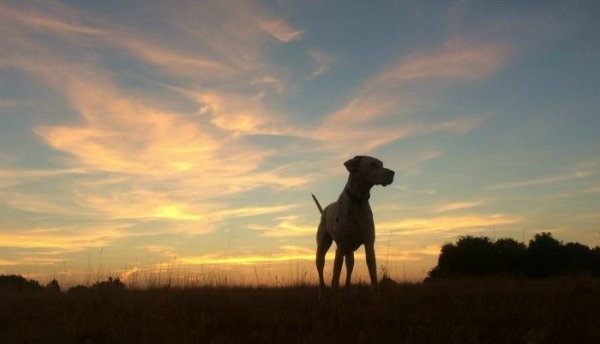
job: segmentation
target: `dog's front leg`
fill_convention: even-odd
[[[345,255],[346,275],[346,280],[345,287],[349,289],[351,281],[351,276],[353,271],[354,263],[354,252],[350,252]]]
[[[344,255],[342,252],[342,250],[338,247],[336,250],[334,262],[333,272],[332,283],[332,288],[337,288],[339,285],[339,281],[342,267],[343,263]]]
[[[365,249],[366,261],[371,281],[372,290],[375,294],[377,292],[378,286],[376,266],[376,260],[374,248],[374,243],[365,243]]]

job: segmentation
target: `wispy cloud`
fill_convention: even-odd
[[[453,236],[457,231],[464,232],[465,229],[479,229],[483,227],[488,227],[496,225],[505,225],[519,223],[523,221],[523,217],[521,216],[502,214],[491,214],[489,215],[466,215],[444,216],[437,216],[417,218],[409,218],[379,223],[377,229],[384,231],[391,231],[396,235],[423,235],[427,233],[446,233]]]
[[[0,231],[0,246],[7,248],[17,248],[19,249],[32,248],[57,250],[57,253],[65,253],[84,250],[93,247],[104,247],[119,239],[125,238],[128,234],[123,230],[131,226],[127,224],[99,224],[87,227],[69,228],[65,227],[49,228],[23,229],[17,229],[13,230],[7,229]]]
[[[248,225],[248,228],[260,232],[262,236],[266,237],[283,238],[309,236],[314,236],[316,229],[315,224],[298,224],[299,218],[296,216],[279,217],[274,225],[260,225],[254,224]]]
[[[295,207],[292,205],[277,205],[279,206],[259,207],[243,207],[235,209],[229,209],[220,211],[215,215],[226,217],[244,217],[261,215],[277,213],[288,211]]]
[[[469,209],[487,204],[487,202],[483,200],[478,200],[480,201],[466,202],[454,202],[445,204],[440,206],[436,208],[435,212],[448,212],[452,211]]]
[[[314,254],[313,250],[302,247],[294,246],[281,246],[276,252],[268,254],[252,253],[238,253],[234,255],[227,253],[219,253],[194,256],[186,256],[178,258],[178,262],[185,265],[209,265],[213,264],[222,265],[220,264],[226,265],[241,264],[239,265],[262,263],[278,262],[314,260]]]
[[[441,246],[437,245],[428,245],[423,247],[407,248],[384,247],[384,246],[377,247],[376,249],[380,256],[381,257],[385,257],[385,262],[413,262],[420,261],[426,258],[430,257],[434,257],[439,255]],[[363,258],[362,256],[359,258]]]
[[[0,186],[15,188],[30,181],[76,174],[81,177],[63,181],[65,203],[44,192],[10,192],[11,196],[0,203],[14,209],[41,214],[84,215],[91,219],[102,218],[119,223],[161,223],[164,231],[174,233],[208,233],[223,222],[235,218],[278,213],[292,209],[290,205],[268,205],[244,206],[231,209],[229,203],[218,198],[270,185],[276,188],[298,187],[307,183],[310,177],[290,173],[278,167],[270,169],[261,168],[264,162],[274,151],[251,145],[243,138],[247,135],[278,132],[281,118],[266,107],[264,97],[269,87],[280,93],[285,89],[278,70],[261,48],[273,41],[278,44],[301,38],[302,32],[253,2],[227,3],[210,1],[201,3],[185,2],[166,11],[164,19],[173,33],[181,35],[176,39],[161,33],[153,35],[130,26],[88,16],[57,3],[38,8],[2,5],[2,29],[14,34],[0,39],[5,48],[0,53],[0,63],[26,72],[63,97],[79,117],[77,121],[39,125],[34,123],[32,129],[47,146],[62,154],[59,161],[64,168],[41,170],[0,170]],[[136,59],[140,66],[158,66],[170,76],[168,85],[158,85],[168,95],[196,106],[196,110],[184,110],[158,101],[142,90],[127,91],[112,70],[107,68],[98,50],[110,50],[121,56]],[[99,246],[124,237],[115,232],[102,236],[102,228],[97,237],[41,235],[34,239],[26,234],[4,233],[3,242],[20,247],[32,247],[45,243],[50,246],[79,247],[89,240]],[[66,48],[61,50],[53,49],[57,43]],[[190,11],[202,17],[190,16]]]
[[[75,175],[84,174],[87,172],[82,169],[70,168],[65,169],[45,169],[41,170],[19,169],[0,169],[0,187],[8,187],[47,178],[66,175]],[[14,159],[7,156],[6,160],[10,161]],[[4,158],[0,152],[0,159]]]
[[[371,82],[370,87],[377,88],[378,84],[393,81],[399,81],[403,82],[423,80],[437,80],[441,79],[450,80],[477,80],[492,75],[504,64],[513,51],[508,44],[492,42],[470,42],[461,38],[453,38],[446,42],[441,49],[429,52],[417,53],[386,69]]]
[[[380,72],[367,79],[355,96],[342,107],[327,116],[318,131],[318,137],[329,142],[336,148],[353,142],[370,150],[394,140],[421,134],[444,132],[463,134],[481,125],[484,116],[464,116],[451,119],[437,118],[416,118],[412,114],[428,109],[435,108],[436,94],[445,83],[439,82],[453,83],[463,81],[469,82],[485,78],[495,73],[508,60],[511,50],[509,45],[500,43],[470,42],[457,37],[448,41],[439,49],[415,54],[391,64]]]
[[[289,42],[297,40],[302,37],[303,31],[295,29],[288,23],[283,20],[279,19],[277,20],[259,20],[258,23],[259,27],[276,39],[282,42]]]
[[[553,184],[579,179],[586,178],[591,176],[596,173],[592,171],[584,171],[582,170],[559,175],[555,175],[526,180],[514,181],[496,184],[488,186],[487,189],[492,190],[502,190],[526,187],[544,185]]]
[[[3,192],[4,200],[0,202],[1,204],[10,208],[33,213],[43,214],[66,215],[72,214],[75,208],[71,200],[65,200],[55,196],[45,194],[33,193],[27,193],[7,191]],[[80,214],[84,214],[82,210]]]
[[[46,1],[32,6],[28,6],[24,3],[19,4],[14,2],[12,6],[7,3],[0,6],[0,18],[6,23],[13,26],[45,32],[52,32],[64,35],[100,35],[105,33],[105,31],[83,23],[81,16],[75,11],[64,5],[56,1]],[[91,20],[88,24],[93,23]]]
[[[0,99],[0,108],[7,108],[12,106],[16,103],[13,101]]]
[[[12,266],[21,264],[21,262],[16,260],[8,259],[0,259],[0,266]]]
[[[443,151],[439,150],[424,150],[426,151],[410,154],[406,154],[396,167],[400,170],[410,175],[417,175],[421,173],[424,164],[429,161],[437,158],[443,154]]]
[[[321,50],[316,48],[311,48],[308,52],[309,57],[313,60],[316,66],[314,70],[311,73],[309,79],[313,79],[327,72],[333,63],[334,61],[333,57]]]

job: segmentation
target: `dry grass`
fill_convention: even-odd
[[[23,342],[153,343],[270,342],[389,342],[424,343],[600,343],[600,279],[579,278],[540,281],[503,279],[441,281],[427,284],[402,284],[385,286],[376,300],[372,299],[368,286],[357,286],[328,296],[323,303],[318,303],[316,287],[310,286],[267,288],[205,287],[108,290],[85,290],[80,292],[58,293],[41,292],[14,294],[0,291],[0,343]]]

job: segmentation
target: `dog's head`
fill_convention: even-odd
[[[394,175],[394,171],[383,167],[383,163],[378,159],[368,156],[355,156],[355,157],[345,162],[344,165],[350,173],[360,177],[368,183],[372,185],[380,185],[385,186],[391,184],[393,181]]]

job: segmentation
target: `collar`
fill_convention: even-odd
[[[355,203],[360,203],[368,201],[370,197],[370,193],[366,193],[368,194],[365,196],[359,195],[353,192],[347,187],[344,190],[350,200]]]

